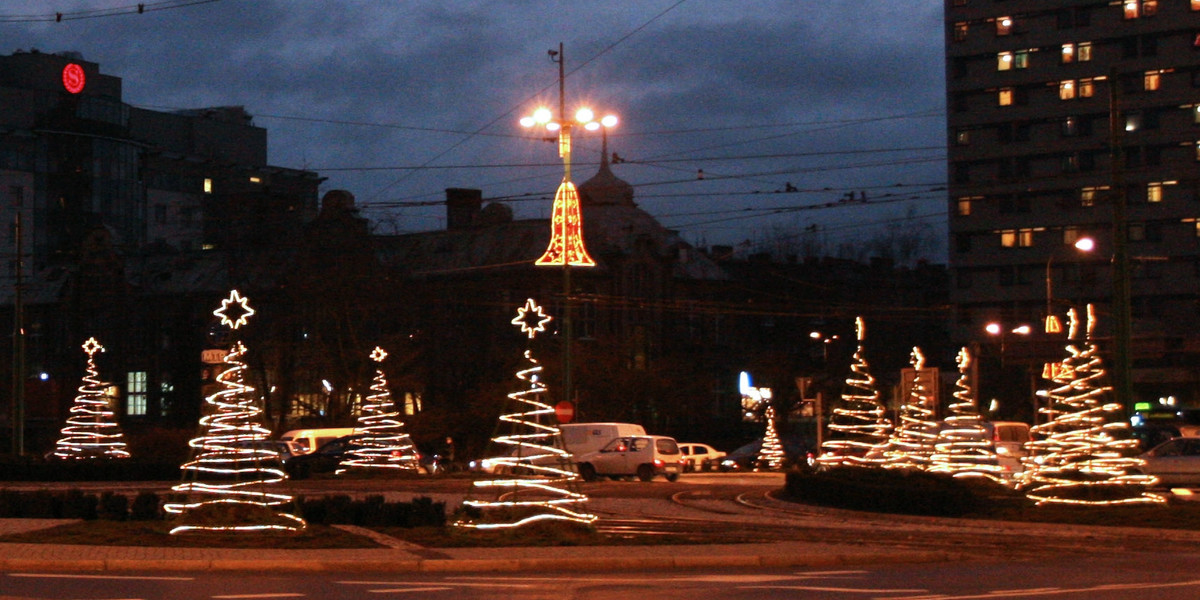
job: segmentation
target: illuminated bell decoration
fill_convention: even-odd
[[[462,504],[475,510],[479,517],[464,514],[453,526],[480,530],[513,528],[544,521],[558,521],[591,524],[597,517],[582,510],[589,498],[578,490],[580,477],[563,442],[553,407],[543,398],[549,390],[541,379],[542,367],[527,349],[524,354],[527,365],[515,375],[524,387],[507,395],[508,400],[489,448],[493,457],[485,460],[497,477],[473,481],[471,495]],[[549,319],[531,298],[511,322],[533,339]]]
[[[89,339],[81,346],[88,356],[86,370],[73,405],[70,410],[71,414],[61,432],[62,438],[58,440],[53,457],[64,459],[129,458],[129,454],[121,431],[104,393],[107,384],[99,380],[94,355],[105,350],[94,337]]]
[[[582,211],[577,190],[571,181],[565,179],[560,185],[555,196],[551,218],[551,238],[545,253],[534,263],[539,266],[566,265],[572,266],[590,267],[596,264],[587,251],[584,244]]]

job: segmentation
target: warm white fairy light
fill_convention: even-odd
[[[122,433],[103,391],[108,385],[100,381],[94,358],[95,354],[105,350],[94,337],[88,339],[82,347],[87,356],[86,371],[74,403],[70,410],[71,414],[61,432],[62,438],[58,440],[53,457],[63,459],[126,458],[130,456]]]
[[[400,471],[417,472],[419,465],[418,454],[410,436],[404,430],[404,423],[399,420],[399,412],[395,410],[382,367],[377,367],[374,379],[364,403],[354,433],[358,437],[339,465],[334,474],[341,474],[352,468],[370,469],[390,469]],[[377,346],[370,355],[373,361],[382,364],[388,354],[381,348]]]
[[[822,453],[818,460],[823,466],[852,465],[879,465],[882,457],[868,457],[869,452],[887,441],[892,425],[886,416],[886,410],[881,401],[880,393],[875,387],[875,378],[868,372],[869,367],[864,357],[865,326],[862,317],[857,317],[856,324],[858,345],[853,357],[854,362],[851,366],[852,374],[846,379],[846,386],[839,403],[833,410],[833,416],[829,425],[831,438],[822,445]]]
[[[541,378],[542,367],[528,349],[524,354],[527,366],[515,374],[524,387],[507,395],[509,400],[491,445],[497,457],[490,460],[498,479],[473,481],[472,493],[486,494],[486,499],[468,498],[462,504],[479,512],[479,519],[464,514],[454,526],[478,529],[513,528],[540,521],[553,520],[590,524],[597,518],[583,509],[589,497],[578,490],[580,477],[564,445],[553,407],[543,399],[548,390]],[[532,339],[551,318],[530,298],[512,322]]]
[[[957,362],[959,375],[953,395],[954,401],[947,407],[948,415],[935,441],[935,453],[931,456],[930,472],[947,473],[957,477],[986,477],[998,482],[1007,482],[1002,476],[1003,472],[978,409],[970,377],[972,358],[965,346],[958,354]]]
[[[883,467],[922,470],[928,468],[932,459],[938,434],[938,425],[935,421],[934,400],[923,378],[925,358],[919,347],[914,347],[910,358],[915,374],[906,402],[901,406],[897,425],[892,432],[883,450]]]
[[[777,433],[775,408],[769,405],[765,413],[766,428],[763,439],[757,458],[757,463],[761,468],[769,470],[778,470],[782,468],[785,455],[784,450]]]
[[[1106,375],[1092,338],[1095,320],[1093,307],[1088,304],[1086,330],[1083,340],[1079,340],[1079,318],[1075,308],[1068,311],[1071,322],[1067,357],[1052,382],[1055,386],[1045,392],[1049,403],[1044,413],[1054,415],[1050,421],[1032,428],[1033,441],[1026,444],[1031,453],[1021,485],[1029,498],[1039,504],[1091,505],[1149,504],[1166,502],[1164,496],[1147,491],[1158,479],[1138,472],[1145,462],[1136,456],[1138,441],[1122,432],[1127,427],[1121,416],[1123,407],[1112,399],[1112,388],[1102,382]]]
[[[170,530],[172,534],[196,531],[219,532],[262,531],[300,531],[306,528],[305,520],[282,509],[295,503],[291,495],[276,491],[281,483],[287,479],[278,453],[266,445],[272,433],[260,424],[262,410],[257,405],[255,389],[245,382],[246,364],[241,360],[247,348],[237,340],[223,359],[224,369],[215,378],[222,388],[206,398],[207,414],[200,419],[202,434],[188,443],[193,450],[193,458],[181,466],[186,481],[171,489],[185,498],[181,501],[164,504],[164,510],[177,515],[181,524]],[[255,313],[235,290],[213,315],[221,318],[222,324],[234,329],[246,324],[246,318]],[[229,316],[228,311],[233,303],[241,307],[240,316]]]

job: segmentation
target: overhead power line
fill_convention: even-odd
[[[20,23],[25,22],[55,22],[123,16],[183,8],[217,2],[221,0],[162,0],[155,2],[145,2],[133,4],[124,4],[117,6],[86,10],[43,12],[28,14],[0,14],[0,22]]]

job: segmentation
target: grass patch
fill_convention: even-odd
[[[193,533],[170,535],[169,531],[176,524],[162,521],[139,522],[131,521],[105,521],[100,520],[70,523],[43,530],[0,536],[0,542],[13,543],[41,543],[52,544],[172,547],[294,549],[329,549],[374,548],[379,546],[369,539],[323,525],[311,525],[303,532],[295,534],[279,533],[243,533],[239,534]]]

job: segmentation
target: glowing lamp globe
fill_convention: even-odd
[[[617,116],[613,115],[607,115],[600,120],[600,124],[605,127],[612,127],[616,125],[618,121]]]
[[[581,108],[575,113],[576,121],[583,124],[590,124],[594,119],[594,112],[589,108]]]

